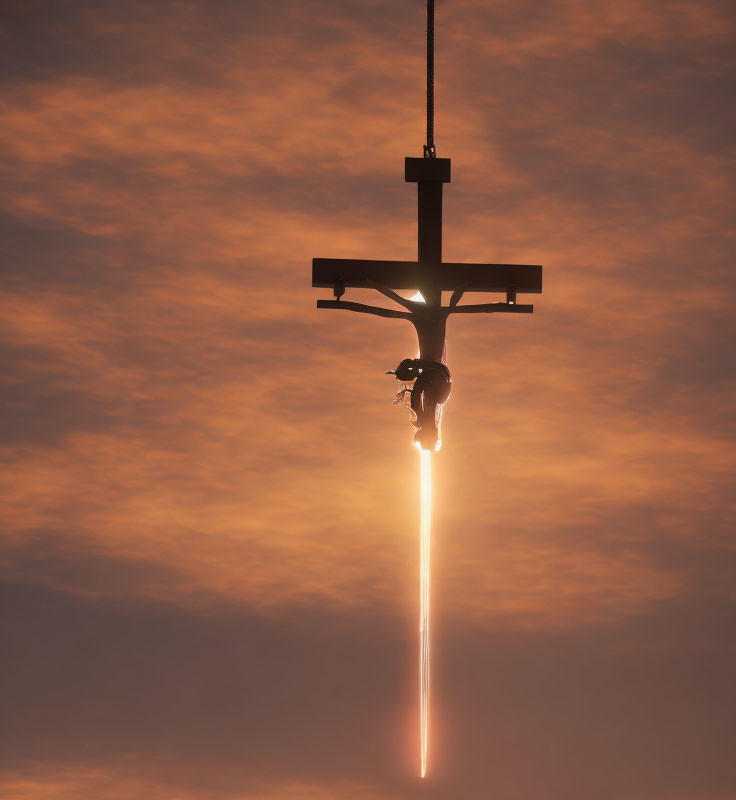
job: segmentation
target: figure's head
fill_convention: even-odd
[[[404,359],[397,367],[396,369],[387,373],[388,374],[395,374],[397,380],[404,381],[411,381],[418,377],[419,373],[416,367],[416,359]]]

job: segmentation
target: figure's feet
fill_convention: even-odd
[[[422,450],[432,451],[433,452],[437,449],[438,437],[438,429],[434,426],[425,426],[417,431],[414,436],[413,441],[414,444],[419,444]]]

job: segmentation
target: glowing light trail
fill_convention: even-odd
[[[429,607],[430,595],[430,544],[432,495],[431,474],[431,451],[419,449],[421,462],[420,473],[420,639],[420,724],[421,750],[421,778],[425,777],[427,769],[429,726],[430,649],[430,611]]]

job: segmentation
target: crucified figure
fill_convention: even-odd
[[[372,306],[348,301],[318,301],[318,307],[340,309],[390,318],[409,320],[416,330],[420,353],[416,359],[404,359],[395,370],[389,371],[402,383],[413,383],[412,388],[404,387],[397,393],[395,402],[400,402],[408,393],[416,429],[413,442],[425,450],[436,450],[439,440],[439,427],[442,406],[448,399],[451,388],[451,377],[445,362],[446,321],[451,313],[490,313],[496,311],[516,310],[511,303],[490,303],[458,306],[467,284],[455,289],[447,306],[441,306],[441,296],[436,304],[407,299],[388,288],[368,279],[369,286],[403,307],[406,311]]]

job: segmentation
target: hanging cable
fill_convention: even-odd
[[[436,158],[436,153],[434,139],[434,0],[428,0],[427,3],[427,142],[424,146],[424,158]]]

